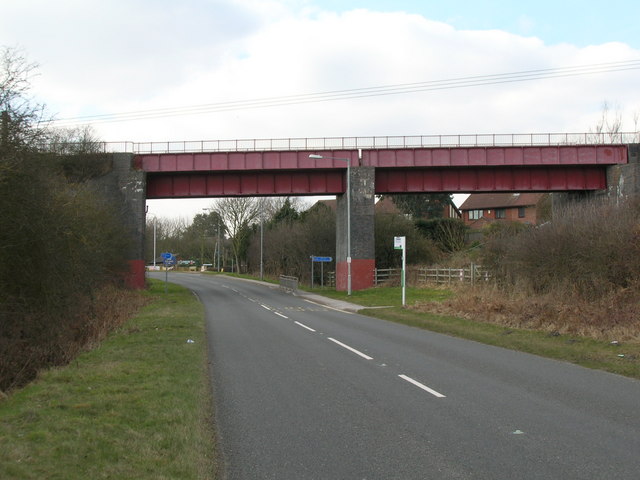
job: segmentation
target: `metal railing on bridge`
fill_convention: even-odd
[[[144,154],[210,152],[290,151],[309,150],[321,151],[334,150],[414,148],[492,147],[507,147],[571,145],[626,144],[640,142],[640,132],[625,132],[623,133],[539,133],[431,135],[397,136],[331,137],[304,138],[254,139],[179,141],[153,142],[106,142],[102,144],[105,152]]]

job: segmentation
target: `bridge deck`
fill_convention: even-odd
[[[315,150],[248,152],[208,152],[141,154],[136,155],[135,163],[138,168],[148,172],[181,172],[299,170],[342,169],[346,168],[346,162],[334,158],[340,158],[351,159],[351,166],[366,166],[390,168],[425,167],[472,167],[495,166],[542,166],[565,165],[610,165],[627,163],[627,145],[583,145],[579,146],[478,147],[374,149],[362,150],[362,159],[358,160],[358,150],[339,150],[321,151]],[[311,152],[335,159],[309,159]]]
[[[606,188],[606,166],[627,163],[628,150],[626,145],[561,145],[557,146],[508,146],[437,148],[392,148],[361,150],[325,150],[165,153],[135,155],[135,166],[147,173],[147,198],[174,198],[222,196],[330,195],[344,193],[346,188],[345,170],[347,158],[352,167],[375,167],[375,194],[413,192],[459,192],[600,190]],[[311,153],[333,158],[308,158]]]

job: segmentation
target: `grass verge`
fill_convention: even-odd
[[[364,290],[352,291],[352,295],[348,296],[346,292],[336,291],[333,287],[315,288],[313,290],[303,287],[299,288],[313,293],[331,298],[347,301],[363,306],[378,307],[401,307],[402,303],[402,291],[401,287],[377,287]],[[405,293],[405,300],[408,305],[412,304],[418,301],[440,301],[448,298],[452,296],[452,292],[448,290],[436,288],[431,289],[425,288],[407,287]]]
[[[347,301],[372,308],[361,310],[361,314],[492,345],[573,363],[586,367],[640,379],[640,343],[636,342],[612,343],[587,337],[574,335],[562,335],[534,330],[513,328],[450,316],[417,311],[401,307],[401,287],[384,287],[352,292],[351,298],[345,293],[329,289],[321,290],[315,288],[312,292],[328,297]],[[451,297],[453,293],[445,289],[410,288],[406,288],[406,304],[411,305],[418,302],[440,301]],[[375,308],[385,306],[389,308]]]
[[[150,292],[153,302],[106,339],[99,347],[78,357],[71,365],[46,371],[33,383],[0,402],[0,479],[86,479],[90,478],[147,479],[198,479],[213,478],[215,470],[215,448],[210,389],[202,306],[190,292],[171,283],[165,296],[163,282],[152,282]]]

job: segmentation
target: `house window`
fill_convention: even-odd
[[[469,220],[476,220],[482,218],[483,214],[483,210],[470,210],[469,213]]]
[[[506,209],[502,208],[497,208],[499,209],[495,209],[495,218],[498,219],[505,219],[506,217]]]
[[[525,207],[518,207],[518,218],[524,218],[525,216]]]

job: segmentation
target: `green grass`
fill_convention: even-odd
[[[304,290],[331,298],[342,300],[369,307],[400,307],[402,304],[402,291],[401,287],[379,287],[356,291],[352,291],[352,295],[348,296],[346,292],[337,292],[333,287],[317,288],[311,289],[300,287]],[[417,301],[438,301],[448,298],[453,294],[449,291],[444,289],[434,289],[407,287],[405,293],[405,300],[407,305],[415,303]]]
[[[103,478],[126,479],[201,479],[214,477],[215,448],[209,380],[202,306],[193,295],[183,288],[170,284],[165,296],[163,282],[153,282],[150,293],[154,301],[94,350],[83,354],[68,366],[47,371],[31,384],[0,403],[0,479],[94,479]]]

